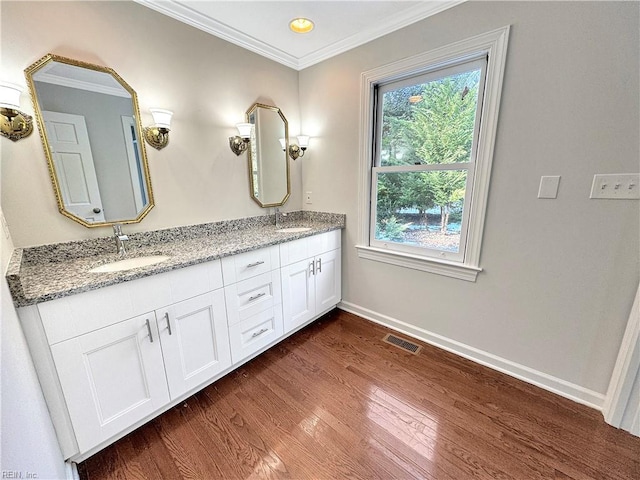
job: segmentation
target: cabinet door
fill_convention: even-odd
[[[341,299],[341,250],[337,249],[323,254],[316,257],[315,275],[316,291],[316,313],[320,314],[334,307]]]
[[[314,265],[313,259],[308,259],[281,268],[283,311],[284,328],[285,334],[300,325],[313,318],[315,314],[315,304],[316,300],[315,296],[314,279],[312,272]]]
[[[220,289],[167,307],[156,312],[170,395],[173,399],[203,384],[227,368],[231,366],[231,360],[228,336],[224,295],[223,290]]]
[[[154,412],[169,402],[169,398],[163,364],[163,360],[154,313],[149,313],[52,345],[51,349],[67,404],[80,452],[85,452]]]

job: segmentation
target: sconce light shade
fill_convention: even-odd
[[[310,137],[305,135],[299,135],[297,136],[298,142],[299,147],[304,150],[305,149],[309,146],[309,143]]]
[[[280,138],[279,141],[281,145],[283,151],[287,150],[286,149],[286,139],[284,138]]]
[[[154,122],[153,126],[144,128],[143,132],[145,139],[149,145],[158,150],[166,147],[169,142],[169,138],[170,124],[173,113],[172,111],[155,108],[151,108],[150,111],[153,117]]]
[[[154,121],[155,127],[160,128],[165,128],[170,131],[170,124],[173,112],[168,110],[153,108],[151,108],[150,111],[153,117]]]
[[[300,157],[303,157],[305,152],[309,145],[310,137],[305,135],[297,135],[298,144],[293,144],[289,146],[289,154],[292,159],[295,160]]]
[[[253,124],[249,123],[240,123],[236,125],[236,126],[239,132],[239,136],[244,139],[246,139],[250,138],[252,127],[253,129]]]
[[[232,151],[238,156],[246,151],[250,142],[251,134],[252,129],[254,125],[250,123],[237,123],[236,127],[239,133],[239,135],[233,137],[229,137],[229,145]]]
[[[0,82],[0,134],[14,141],[24,138],[31,134],[33,129],[32,117],[18,110],[19,108],[19,99],[23,88],[13,84],[5,82]]]
[[[15,110],[19,109],[19,100],[22,90],[19,86],[6,82],[2,82],[0,85],[0,107],[4,108],[15,109]]]

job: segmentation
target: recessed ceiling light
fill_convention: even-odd
[[[296,33],[307,33],[314,29],[314,24],[310,19],[299,17],[301,18],[296,18],[290,21],[289,26],[292,31]]]

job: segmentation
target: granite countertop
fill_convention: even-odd
[[[126,257],[120,257],[115,251],[115,241],[113,237],[17,249],[13,253],[6,276],[15,306],[21,307],[35,304],[205,262],[345,227],[345,215],[305,211],[292,213],[276,228],[274,215],[212,223],[129,235]],[[119,260],[156,254],[167,255],[169,259],[160,263],[118,272],[100,273],[88,272],[92,268]],[[302,232],[277,232],[278,228],[294,227],[307,226],[310,230]]]

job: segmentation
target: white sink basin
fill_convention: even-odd
[[[289,228],[285,228],[277,229],[276,232],[285,233],[296,233],[305,232],[311,230],[311,227],[287,227]]]
[[[105,273],[122,271],[156,264],[167,260],[171,257],[164,255],[150,255],[148,256],[138,257],[121,260],[102,265],[89,270],[92,273]]]

